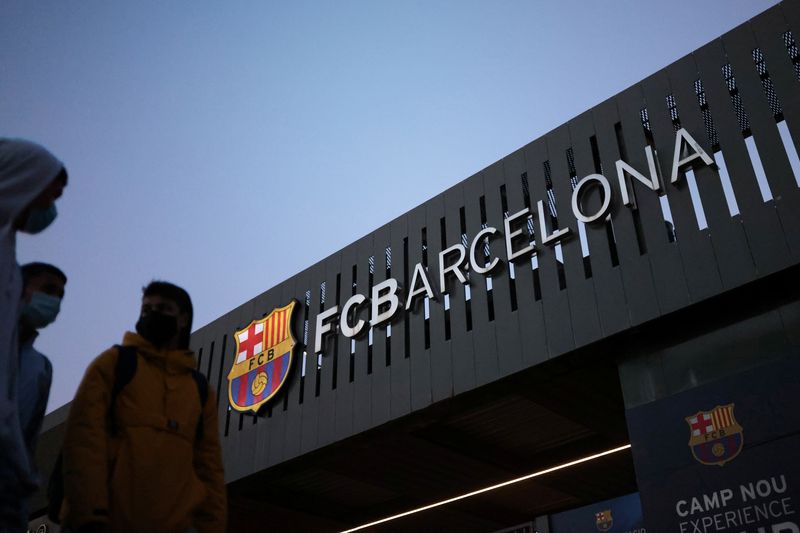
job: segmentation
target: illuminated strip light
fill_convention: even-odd
[[[543,470],[480,489],[445,500],[414,509],[398,514],[394,515],[347,530],[342,531],[341,533],[350,533],[424,511],[490,491],[514,484],[587,462],[632,448],[630,443],[622,446],[591,455]]]

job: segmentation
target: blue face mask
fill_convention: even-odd
[[[41,292],[33,292],[31,296],[31,301],[23,306],[21,313],[21,319],[28,325],[36,329],[42,328],[54,322],[60,310],[61,299]]]
[[[57,217],[57,212],[55,203],[51,203],[47,208],[36,208],[32,209],[24,226],[21,230],[26,233],[33,234],[39,233],[49,226]]]

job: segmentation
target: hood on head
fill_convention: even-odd
[[[0,228],[4,228],[15,220],[19,215],[55,179],[63,168],[63,164],[51,153],[43,147],[33,142],[20,139],[0,138]]]

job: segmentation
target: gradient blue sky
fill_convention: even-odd
[[[50,356],[56,370],[49,411],[70,400],[89,361],[135,325],[142,286],[155,277],[171,280],[189,289],[195,304],[195,328],[205,324],[735,26],[777,2],[773,0],[641,1],[514,1],[510,0],[255,2],[46,0],[4,0],[0,6],[0,136],[26,137],[46,145],[66,163],[71,176],[56,223],[40,236],[19,238],[18,261],[44,260],[61,266],[70,278],[59,321],[42,332],[37,347]]]

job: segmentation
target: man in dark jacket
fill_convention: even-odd
[[[198,399],[198,381],[193,372],[197,361],[188,349],[192,318],[191,299],[183,289],[166,282],[153,282],[144,289],[141,311],[135,333],[125,333],[121,349],[115,347],[104,352],[89,366],[70,409],[63,451],[65,499],[62,514],[66,525],[74,531],[153,532],[221,532],[225,530],[227,508],[217,420],[217,403],[214,391],[209,389],[205,402]],[[135,353],[136,368],[131,380],[112,398],[118,359],[124,351]]]

